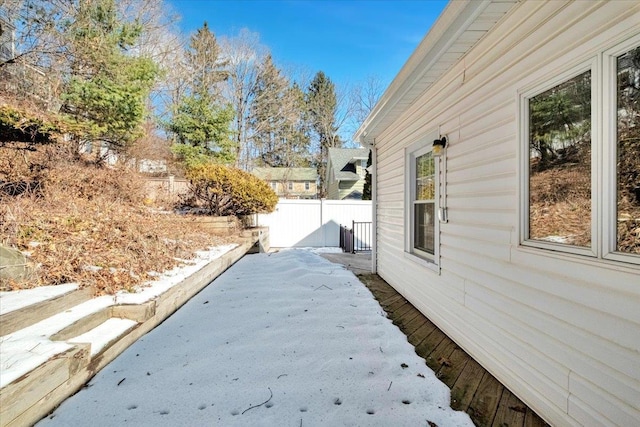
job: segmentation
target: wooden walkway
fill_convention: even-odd
[[[359,278],[371,291],[389,317],[406,335],[410,343],[415,346],[416,353],[425,359],[427,364],[451,390],[451,405],[453,409],[467,412],[476,426],[483,427],[536,427],[549,426],[534,411],[529,408],[464,351],[460,348],[401,295],[376,274],[359,274]]]

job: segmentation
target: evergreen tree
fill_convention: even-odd
[[[118,151],[124,149],[143,133],[142,125],[145,117],[145,103],[152,85],[157,75],[157,68],[149,58],[137,57],[126,50],[134,44],[142,29],[138,22],[126,22],[117,13],[114,0],[99,0],[91,2],[80,2],[78,13],[74,20],[66,23],[66,31],[69,38],[70,66],[70,75],[61,98],[64,102],[63,110],[75,126],[75,134],[79,139],[105,143],[109,149]]]
[[[172,149],[187,163],[191,163],[196,159],[210,158],[217,162],[228,164],[234,162],[236,153],[231,124],[234,114],[231,106],[223,104],[218,92],[217,85],[227,77],[223,69],[225,62],[219,59],[220,51],[215,38],[206,22],[191,39],[187,55],[187,69],[191,71],[192,79],[185,93],[179,101],[171,118],[165,125],[166,129],[174,135],[174,143],[178,145]]]
[[[191,38],[190,45],[186,53],[186,57],[193,81],[192,82],[192,91],[201,95],[209,94],[213,99],[219,95],[217,85],[226,79],[229,73],[224,69],[228,62],[220,58],[220,49],[215,36],[210,30],[206,21]]]
[[[256,87],[255,98],[251,108],[250,125],[252,132],[252,143],[256,150],[258,163],[274,167],[297,167],[306,165],[309,138],[304,126],[304,95],[297,85],[289,86],[289,81],[273,63],[272,57],[268,54],[259,70]]]
[[[325,183],[325,174],[328,155],[328,148],[342,146],[342,142],[337,134],[338,128],[336,124],[337,102],[334,83],[320,70],[310,84],[307,96],[307,101],[310,123],[316,135],[319,148],[316,164],[320,180],[320,194],[322,198],[326,192]]]
[[[195,156],[199,158],[208,157],[220,163],[231,164],[235,158],[235,144],[232,138],[232,132],[230,128],[230,124],[233,117],[233,111],[230,106],[222,107],[213,102],[210,97],[206,95],[195,94],[185,96],[167,126],[167,130],[175,134],[175,142],[178,146],[173,148],[174,153],[179,153],[181,158],[187,161]]]
[[[369,150],[368,158],[366,167],[367,167],[365,178],[365,181],[364,185],[363,190],[362,200],[371,200],[371,195],[372,197],[371,191],[372,177],[369,171],[369,167],[372,166],[372,150]]]

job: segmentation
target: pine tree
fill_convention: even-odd
[[[79,139],[104,143],[111,150],[120,151],[124,149],[143,133],[142,125],[145,117],[145,103],[152,85],[157,75],[157,69],[154,63],[148,58],[134,56],[127,50],[134,44],[142,29],[139,23],[124,21],[118,16],[114,0],[100,0],[80,3],[78,15],[66,24],[66,31],[70,41],[68,47],[71,59],[70,66],[70,77],[61,98],[64,102],[63,110],[72,123],[76,124],[76,135]]]
[[[268,54],[259,70],[254,101],[251,108],[250,125],[252,133],[252,142],[256,150],[257,163],[275,167],[297,167],[306,165],[309,137],[305,131],[303,118],[305,105],[303,93],[297,85],[290,86],[288,80],[274,64],[272,58]]]
[[[373,151],[369,150],[365,180],[363,191],[362,200],[371,200],[372,192],[371,194],[372,176],[369,170],[370,166],[372,166],[372,152]]]
[[[337,102],[334,83],[320,70],[315,76],[310,85],[307,95],[307,101],[310,123],[317,137],[319,148],[319,152],[316,161],[317,170],[320,177],[320,192],[321,198],[326,193],[325,182],[324,183],[326,167],[328,156],[328,148],[342,146],[342,142],[337,134],[338,128],[336,124]]]
[[[220,163],[230,164],[235,161],[236,149],[231,124],[234,115],[232,107],[223,103],[218,90],[218,84],[226,79],[227,75],[223,68],[226,63],[219,58],[220,50],[215,39],[206,22],[191,39],[187,55],[187,67],[193,77],[187,90],[180,100],[170,120],[165,124],[165,128],[174,135],[174,141],[176,145],[172,150],[188,163],[209,158]]]

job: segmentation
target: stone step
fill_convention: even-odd
[[[0,292],[0,337],[30,326],[51,316],[69,309],[92,298],[92,291],[88,289],[78,289],[78,284],[63,284],[65,285],[52,286],[9,292]]]

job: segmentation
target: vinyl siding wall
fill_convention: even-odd
[[[377,161],[377,272],[509,388],[553,425],[640,426],[640,267],[521,247],[518,243],[519,212],[518,183],[518,91],[528,85],[549,79],[640,31],[640,2],[520,2],[494,30],[376,139]],[[404,254],[405,224],[404,148],[435,130],[448,137],[446,187],[449,222],[440,225],[440,274],[418,264]]]
[[[355,191],[363,192],[364,186],[364,180],[360,180],[356,181],[340,181],[339,186],[339,199],[342,200],[350,194]]]

